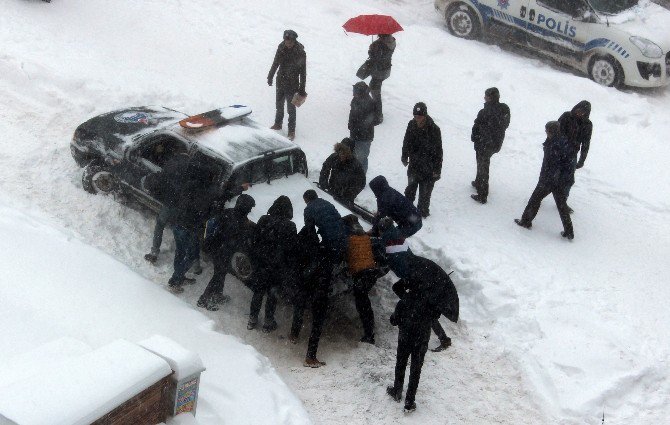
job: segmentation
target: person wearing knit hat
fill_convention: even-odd
[[[375,114],[375,103],[369,93],[369,87],[365,82],[361,81],[353,85],[353,97],[351,101],[348,125],[350,132],[350,138],[354,141],[355,147],[353,150],[355,156],[361,164],[365,173],[367,173],[368,165],[368,158],[372,142],[374,138]]]
[[[474,144],[474,148],[476,155],[476,178],[471,184],[477,191],[477,195],[471,195],[472,199],[482,204],[486,204],[489,191],[489,170],[491,157],[501,149],[505,135],[505,132],[509,125],[510,121],[510,108],[505,104],[499,102],[500,95],[499,91],[496,87],[492,87],[485,90],[484,100],[485,100],[484,108],[480,110],[474,122],[471,135],[471,140]]]
[[[429,216],[430,199],[435,182],[440,179],[442,166],[443,154],[442,142],[440,129],[428,114],[426,103],[419,102],[412,108],[413,119],[409,121],[403,142],[401,161],[403,165],[407,167],[408,184],[405,190],[405,196],[413,203],[418,189],[419,195],[417,207],[424,219]]]

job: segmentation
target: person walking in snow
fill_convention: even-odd
[[[303,44],[297,42],[298,34],[294,31],[289,29],[284,31],[283,36],[283,40],[278,47],[274,59],[267,77],[268,86],[272,86],[275,73],[277,74],[276,79],[276,112],[275,121],[271,129],[276,130],[280,130],[282,126],[284,114],[284,103],[288,112],[288,138],[293,141],[295,137],[296,119],[296,107],[292,102],[293,98],[296,93],[303,97],[307,95],[305,91],[306,81],[306,55]]]
[[[229,271],[232,257],[236,250],[248,242],[253,232],[255,224],[248,219],[248,215],[255,205],[255,200],[250,195],[242,194],[237,198],[234,208],[227,208],[208,221],[207,226],[213,226],[214,230],[206,230],[207,237],[204,242],[204,250],[210,253],[214,266],[214,272],[207,286],[197,302],[197,306],[212,311],[218,310],[218,305],[225,302],[226,298],[223,294],[226,275]]]
[[[316,368],[323,366],[325,362],[319,361],[316,356],[322,329],[326,319],[328,306],[328,297],[332,281],[332,273],[335,265],[342,261],[346,247],[346,229],[339,213],[331,203],[318,197],[317,193],[310,189],[304,193],[303,198],[306,204],[304,214],[305,232],[313,234],[317,231],[321,238],[321,243],[318,250],[317,269],[312,275],[313,286],[312,295],[312,326],[304,366]],[[302,319],[302,312],[299,308],[294,310],[294,314],[301,317],[294,317],[294,325],[290,337],[291,341],[297,341]]]
[[[359,222],[357,216],[351,214],[342,218],[346,224],[349,235],[346,258],[348,269],[353,281],[353,291],[356,309],[360,317],[364,333],[360,341],[365,343],[374,344],[374,314],[368,293],[376,283],[378,275],[376,264],[372,248],[372,242],[370,236],[366,234]]]
[[[491,157],[501,149],[505,136],[505,132],[509,125],[510,121],[510,108],[505,104],[499,102],[500,94],[497,88],[493,87],[485,90],[484,100],[485,100],[484,108],[480,110],[474,122],[471,135],[471,140],[474,144],[477,168],[475,180],[471,184],[477,191],[477,195],[471,195],[472,199],[482,204],[486,204],[489,191],[489,170]]]
[[[293,209],[290,199],[283,195],[276,199],[266,214],[260,218],[254,230],[251,246],[251,259],[254,269],[253,295],[250,306],[250,314],[247,329],[255,329],[258,323],[258,317],[264,296],[266,300],[263,332],[270,333],[278,327],[274,315],[277,302],[277,292],[279,288],[290,283],[296,276],[294,260],[298,247],[296,224],[291,221],[293,217]]]
[[[589,150],[593,127],[590,118],[591,106],[590,102],[583,100],[578,103],[571,111],[567,111],[562,114],[558,121],[560,125],[562,135],[565,136],[573,147],[576,164],[575,169],[579,169],[583,167]],[[579,154],[579,160],[577,160],[577,154]],[[567,194],[569,196],[570,187]],[[572,214],[572,209],[568,207]]]
[[[370,90],[371,95],[375,103],[375,124],[379,124],[383,122],[383,117],[381,93],[382,83],[390,76],[392,64],[392,58],[396,45],[396,40],[391,34],[379,34],[377,39],[369,46],[368,55],[368,61],[371,73]]]
[[[403,165],[407,167],[408,184],[405,190],[405,196],[414,203],[418,187],[419,193],[417,208],[424,219],[429,216],[430,199],[435,182],[440,179],[442,166],[443,154],[441,132],[439,127],[427,113],[427,108],[424,102],[419,102],[414,106],[413,111],[414,118],[409,121],[403,141],[401,161]]]
[[[390,217],[397,225],[400,232],[404,238],[408,238],[420,230],[422,226],[422,220],[418,209],[412,203],[409,199],[394,189],[390,187],[385,177],[380,175],[370,181],[369,186],[376,198],[377,202],[377,212],[373,222],[372,234],[379,233],[378,226],[379,220],[385,217]]]
[[[367,173],[368,167],[368,159],[372,142],[374,138],[375,114],[375,103],[369,93],[368,85],[365,82],[361,81],[353,85],[353,97],[350,106],[350,110],[348,122],[348,128],[350,131],[350,139],[353,141],[354,147],[353,151],[355,156],[361,164],[365,173]]]
[[[334,145],[334,153],[329,156],[324,162],[320,173],[319,182],[319,187],[330,194],[337,199],[349,202],[353,202],[358,194],[364,189],[366,181],[365,177],[365,173],[360,163],[354,156],[350,147],[352,143],[349,137]]]
[[[544,155],[538,183],[530,198],[521,218],[514,220],[518,225],[528,229],[532,228],[532,221],[535,217],[540,207],[542,201],[548,194],[553,194],[564,229],[561,235],[571,241],[574,237],[573,228],[567,203],[568,190],[574,182],[575,157],[574,148],[565,136],[561,134],[560,125],[557,121],[547,122],[545,128],[547,137],[543,145]]]

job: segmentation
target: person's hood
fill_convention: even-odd
[[[389,188],[389,185],[386,178],[380,175],[372,179],[369,184],[370,189],[372,190],[376,197],[380,196],[383,192]]]
[[[240,214],[245,216],[248,215],[255,205],[255,199],[249,195],[245,194],[241,194],[237,199],[234,209],[236,213]]]
[[[610,15],[601,13],[598,14],[602,21],[626,33],[630,36],[636,36],[645,38],[655,43],[662,49],[664,54],[667,54],[670,49],[670,11],[648,0],[640,0],[638,5],[614,15]]]
[[[575,114],[577,110],[583,110],[586,112],[584,117],[588,119],[590,118],[591,106],[590,102],[586,101],[587,100],[583,100],[578,103],[578,104],[574,106],[570,113]]]
[[[283,195],[276,199],[268,211],[268,215],[275,216],[283,218],[290,220],[293,218],[293,209],[292,204],[290,200],[287,196]]]
[[[393,36],[389,36],[384,38],[383,41],[387,48],[388,48],[391,50],[395,50],[396,46],[396,41],[394,37]]]

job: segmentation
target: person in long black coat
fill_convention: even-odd
[[[593,127],[592,123],[590,119],[591,106],[590,102],[583,100],[573,107],[572,111],[567,111],[562,114],[558,121],[560,125],[562,135],[565,136],[573,147],[574,157],[576,164],[575,169],[579,169],[583,167],[589,150]],[[569,207],[570,213],[573,210]],[[579,159],[576,158],[579,153]]]
[[[564,229],[561,235],[571,241],[574,237],[573,227],[567,202],[568,192],[574,181],[575,158],[573,145],[571,145],[566,137],[560,133],[560,124],[555,121],[547,123],[545,127],[547,138],[543,145],[544,155],[538,183],[530,198],[521,218],[514,220],[518,225],[530,229],[543,199],[549,194],[553,194]]]
[[[286,103],[288,114],[288,139],[293,140],[295,136],[296,118],[296,108],[292,103],[293,96],[297,93],[302,96],[306,96],[305,88],[306,86],[306,54],[303,45],[297,41],[298,36],[296,32],[292,30],[285,30],[283,34],[283,40],[278,47],[271,67],[267,77],[268,86],[272,86],[274,76],[277,72],[276,83],[276,113],[274,125],[270,128],[277,130],[282,128],[284,113],[284,104]]]
[[[209,219],[208,223],[217,223],[218,227],[209,237],[205,238],[204,245],[205,251],[210,253],[214,266],[214,273],[203,293],[197,301],[197,305],[212,311],[218,310],[218,304],[224,302],[226,298],[223,293],[225,278],[230,269],[231,259],[236,250],[248,242],[253,232],[255,224],[249,220],[247,216],[255,205],[255,200],[247,194],[241,194],[236,201],[234,208],[225,209],[213,219]]]
[[[484,108],[480,110],[475,120],[472,130],[471,137],[476,155],[477,170],[476,177],[472,184],[477,191],[477,195],[471,195],[472,199],[483,204],[486,204],[489,191],[489,175],[490,161],[492,156],[500,151],[505,137],[505,132],[509,125],[510,121],[510,110],[507,105],[499,102],[500,94],[497,88],[493,87],[485,90],[485,103]]]
[[[348,128],[350,132],[350,137],[354,146],[353,151],[355,156],[361,164],[365,173],[367,173],[368,167],[368,158],[374,137],[375,115],[375,103],[369,93],[369,88],[365,82],[361,81],[353,85],[353,97],[351,101],[348,123]]]
[[[346,145],[348,138],[334,145],[334,153],[329,156],[324,163],[321,170],[319,180],[319,186],[334,197],[349,202],[353,202],[358,194],[364,189],[366,183],[365,172],[360,163],[354,156],[349,146]]]
[[[254,273],[253,294],[250,306],[250,314],[247,329],[254,329],[258,323],[258,317],[263,299],[266,296],[265,313],[263,331],[267,333],[275,330],[277,325],[274,315],[277,302],[277,290],[283,286],[291,286],[296,274],[296,269],[294,260],[298,247],[296,224],[291,221],[293,217],[293,209],[290,199],[283,195],[276,199],[266,214],[260,218],[254,230],[251,246],[251,259],[254,266]]]
[[[371,72],[370,91],[375,104],[375,124],[383,123],[383,115],[381,95],[382,82],[390,76],[392,65],[392,58],[396,45],[396,40],[391,34],[379,34],[378,39],[373,42],[369,47],[368,53],[370,70]]]
[[[401,161],[403,165],[407,167],[408,184],[405,190],[405,196],[414,203],[418,187],[419,195],[417,207],[424,219],[429,216],[430,199],[435,182],[440,179],[441,175],[443,156],[441,130],[427,113],[427,108],[424,102],[419,102],[414,106],[413,111],[414,118],[409,121],[403,141]]]

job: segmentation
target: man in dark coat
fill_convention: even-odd
[[[375,103],[375,124],[383,123],[383,116],[381,94],[381,89],[383,81],[389,77],[391,71],[393,54],[396,47],[396,40],[391,34],[379,34],[378,39],[371,43],[368,53],[370,70],[371,71],[370,92]]]
[[[334,153],[327,158],[322,167],[319,180],[319,185],[321,189],[329,193],[337,199],[341,199],[349,202],[353,202],[358,194],[364,189],[366,183],[364,170],[359,162],[354,156],[348,145],[350,139],[345,139],[340,143],[335,144],[334,149]]]
[[[389,217],[397,224],[399,232],[406,238],[411,236],[420,230],[422,226],[422,220],[418,209],[412,203],[412,202],[396,190],[390,187],[384,176],[378,176],[370,181],[369,185],[377,200],[377,213],[373,225],[372,233],[377,233],[377,225],[380,220],[385,217]]]
[[[474,122],[471,135],[471,139],[474,144],[474,149],[476,153],[477,173],[472,185],[477,191],[477,195],[471,195],[471,198],[482,204],[486,204],[489,191],[489,170],[491,157],[501,149],[505,135],[505,132],[509,125],[510,121],[510,108],[505,104],[499,102],[500,95],[497,88],[494,87],[486,89],[484,98],[485,100],[484,108],[480,110]]]
[[[313,273],[312,306],[312,327],[304,366],[316,368],[323,366],[325,362],[319,361],[316,356],[320,337],[326,318],[328,306],[328,297],[332,281],[332,274],[334,266],[342,261],[346,248],[346,229],[339,213],[333,205],[327,201],[318,197],[314,190],[307,190],[302,197],[307,205],[304,211],[305,232],[314,234],[316,227],[321,238],[320,246],[318,251],[317,270]],[[294,327],[290,337],[292,341],[297,340],[298,335],[294,331],[299,331],[297,324],[301,324],[301,318],[294,317]],[[302,310],[296,309],[293,314],[302,316]]]
[[[564,229],[561,235],[571,241],[574,237],[573,228],[567,203],[568,192],[574,181],[575,158],[574,149],[566,137],[561,135],[559,122],[553,121],[548,123],[545,127],[547,138],[543,145],[544,155],[538,183],[530,198],[521,218],[514,220],[518,225],[530,229],[543,199],[549,194],[553,194]]]
[[[413,110],[414,118],[409,121],[403,142],[401,161],[404,166],[408,167],[408,185],[405,191],[405,196],[413,203],[415,198],[417,189],[419,189],[419,197],[417,207],[424,219],[429,216],[430,199],[435,182],[440,179],[442,166],[443,154],[441,134],[440,129],[428,115],[425,103],[420,102],[415,105]]]
[[[258,323],[258,317],[263,299],[266,295],[265,314],[263,332],[272,332],[278,327],[274,317],[277,301],[276,293],[281,286],[290,285],[296,274],[294,259],[298,248],[297,232],[296,225],[291,221],[293,217],[293,209],[290,199],[283,195],[277,198],[266,214],[260,218],[254,230],[251,246],[251,259],[254,266],[254,292],[250,306],[250,314],[247,329],[254,329]]]
[[[218,304],[224,302],[226,298],[223,294],[226,275],[229,271],[232,257],[236,250],[248,242],[253,232],[254,225],[247,216],[255,205],[255,200],[247,194],[241,194],[236,201],[234,208],[225,209],[213,219],[208,220],[208,225],[215,223],[218,227],[205,239],[204,248],[206,252],[210,252],[214,267],[214,274],[197,303],[198,307],[202,307],[212,311],[218,310]]]
[[[270,128],[277,130],[282,128],[284,113],[284,102],[288,111],[288,137],[291,141],[295,138],[296,116],[296,108],[291,101],[296,93],[302,96],[306,96],[305,88],[306,84],[306,54],[303,45],[297,41],[298,34],[292,30],[285,30],[283,36],[283,40],[278,47],[270,70],[267,79],[268,85],[272,86],[274,76],[277,71],[276,86],[276,113],[274,125]]]
[[[571,111],[567,111],[562,114],[558,121],[561,128],[561,132],[568,140],[573,147],[574,153],[574,158],[576,162],[576,170],[583,167],[589,150],[593,127],[590,118],[591,106],[590,102],[583,100],[578,103]],[[579,154],[579,160],[577,160],[577,154]],[[571,208],[568,209],[572,212]]]
[[[348,123],[348,128],[350,131],[350,138],[353,142],[354,146],[354,154],[362,166],[365,173],[367,173],[368,165],[368,157],[370,152],[371,144],[374,138],[375,112],[375,104],[369,93],[369,88],[365,82],[361,81],[353,85],[353,97],[350,106],[351,106]]]

